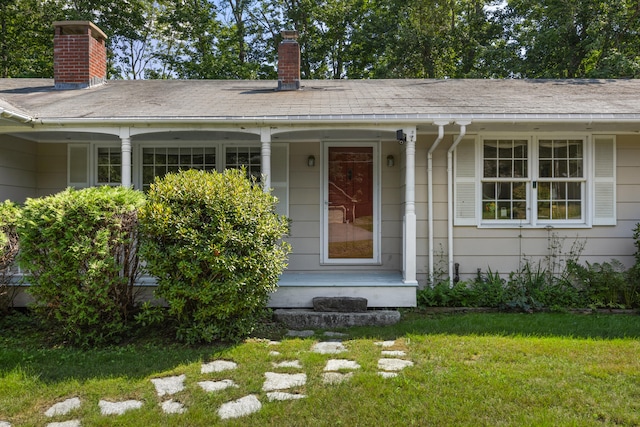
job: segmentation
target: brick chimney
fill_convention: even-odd
[[[106,35],[93,23],[86,21],[58,21],[53,24],[55,29],[54,42],[54,80],[56,89],[72,89],[87,88],[105,83],[107,72]]]
[[[283,91],[297,90],[300,89],[300,48],[297,41],[298,35],[298,31],[289,31],[285,30],[281,32],[282,40],[278,48],[278,90]]]

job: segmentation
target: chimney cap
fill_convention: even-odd
[[[52,24],[54,28],[61,28],[61,34],[73,35],[74,34],[86,34],[86,27],[90,28],[92,37],[98,40],[107,40],[108,38],[106,34],[98,27],[93,23],[89,21],[56,21]]]
[[[298,31],[292,30],[282,30],[280,34],[283,40],[294,40],[294,41],[298,39]]]

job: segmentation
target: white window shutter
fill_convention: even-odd
[[[289,176],[288,163],[289,157],[287,144],[278,144],[274,143],[271,147],[271,180],[272,194],[278,198],[278,204],[276,207],[276,211],[278,214],[288,216],[289,214],[289,195],[288,176]]]
[[[594,136],[593,187],[593,225],[616,225],[616,142],[614,136]]]
[[[90,160],[89,156],[90,150],[88,144],[69,144],[67,154],[67,182],[68,186],[78,188],[85,188],[90,186]]]
[[[473,226],[477,225],[477,210],[476,205],[477,201],[476,194],[477,189],[476,164],[475,152],[476,148],[475,139],[471,138],[466,138],[461,141],[455,149],[454,178],[455,182],[454,191],[454,225],[463,226]]]

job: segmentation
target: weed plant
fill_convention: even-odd
[[[586,308],[595,309],[606,308],[611,309],[640,307],[640,255],[636,252],[636,264],[628,270],[616,259],[609,262],[580,264],[579,260],[586,242],[577,238],[566,253],[561,250],[566,242],[554,233],[550,233],[548,241],[548,255],[536,262],[525,256],[519,269],[504,276],[490,268],[485,272],[479,271],[475,279],[451,284],[442,269],[436,269],[435,281],[432,285],[418,291],[417,300],[420,307],[485,307],[503,310],[524,311],[581,309]],[[640,224],[635,229],[634,236],[636,246],[640,252]]]

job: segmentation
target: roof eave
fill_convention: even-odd
[[[41,118],[36,121],[43,125],[56,125],[60,126],[71,125],[96,125],[177,124],[196,124],[255,125],[259,126],[280,125],[284,123],[303,125],[334,124],[363,125],[361,124],[380,125],[395,123],[432,124],[438,121],[450,121],[452,124],[459,121],[470,121],[474,123],[594,123],[640,123],[640,114],[614,113],[588,114],[504,114],[488,113],[484,114],[462,113],[460,114],[368,114],[304,115],[254,116],[201,117],[177,117],[173,116],[139,117],[48,118]],[[0,112],[2,116],[26,123],[34,121],[31,117],[5,111]]]

